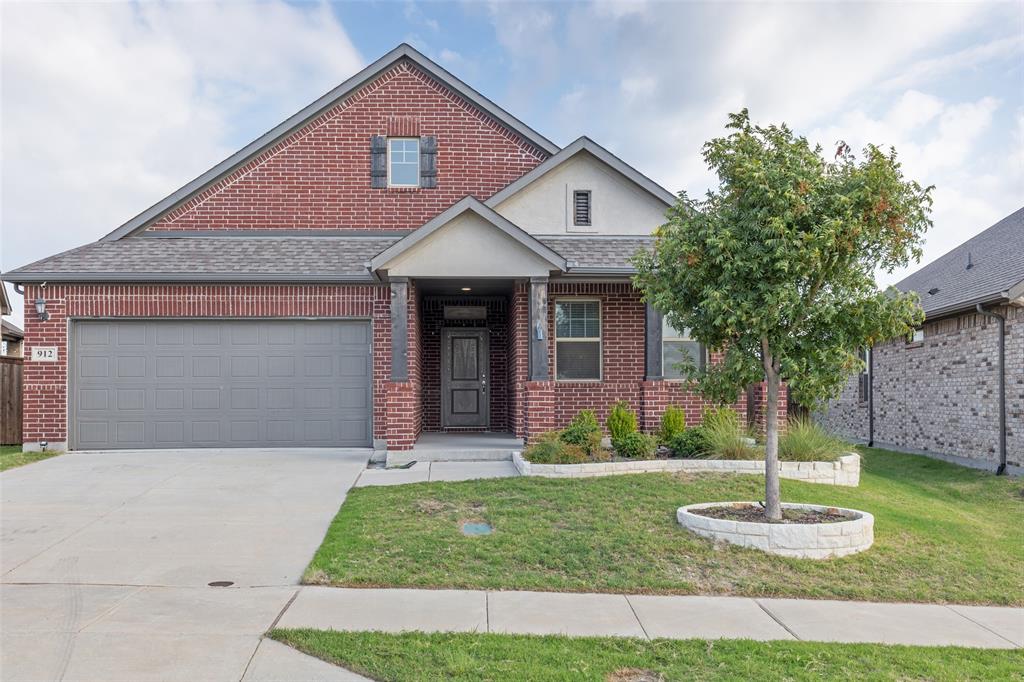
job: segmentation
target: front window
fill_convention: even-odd
[[[388,138],[388,185],[394,187],[418,187],[420,166],[419,155],[419,138]]]
[[[555,302],[555,337],[556,347],[555,360],[556,380],[601,380],[601,320],[600,305],[598,301],[568,300]]]
[[[706,353],[704,347],[698,342],[690,337],[690,329],[675,330],[663,316],[663,370],[665,379],[678,380],[685,378],[680,366],[684,359],[688,359],[689,363],[698,369],[703,370],[706,364]]]

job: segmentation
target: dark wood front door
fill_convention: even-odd
[[[447,427],[489,427],[488,373],[489,367],[489,332],[485,329],[466,328],[444,328],[442,332],[441,388],[442,392],[442,426]]]

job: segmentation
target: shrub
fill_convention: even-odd
[[[565,443],[580,446],[591,458],[602,451],[601,444],[601,431],[595,413],[590,410],[581,410],[560,434],[560,439]]]
[[[613,446],[618,454],[622,457],[630,459],[646,460],[650,460],[654,458],[657,447],[657,439],[653,436],[636,431],[631,431],[620,438],[613,441]]]
[[[541,435],[535,443],[527,447],[523,456],[530,462],[541,464],[568,464],[583,463],[589,460],[586,453],[580,446],[567,443],[561,440],[559,432],[548,432]]]
[[[630,408],[628,402],[624,401],[619,401],[613,405],[606,422],[606,425],[612,442],[620,440],[631,433],[637,432],[637,419],[636,415]]]
[[[741,460],[764,459],[764,450],[751,442],[750,438],[745,433],[740,424],[739,416],[731,409],[723,407],[705,412],[701,427],[706,439],[708,456],[718,459],[734,459]]]
[[[781,460],[788,461],[833,461],[850,449],[846,443],[807,418],[794,418],[789,420],[787,430],[780,436],[779,445],[779,455]]]
[[[685,419],[685,412],[678,406],[670,405],[666,409],[662,416],[658,436],[660,443],[667,445],[671,442],[674,437],[684,432],[686,428]]]
[[[706,456],[709,450],[709,447],[706,434],[701,426],[696,426],[687,429],[677,434],[669,441],[668,446],[672,452],[676,457],[687,458],[697,458]]]

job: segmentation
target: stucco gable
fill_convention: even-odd
[[[588,138],[582,137],[488,199],[486,203],[502,215],[532,234],[550,235],[569,234],[650,235],[653,230],[664,223],[667,208],[675,202],[672,194]],[[581,189],[590,193],[592,220],[589,226],[574,226],[573,221],[573,192]]]

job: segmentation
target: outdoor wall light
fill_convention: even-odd
[[[467,292],[471,291],[471,287],[462,287],[460,291]]]
[[[40,320],[44,321],[48,320],[50,316],[46,309],[46,301],[42,297],[36,298],[35,305],[36,311]]]

